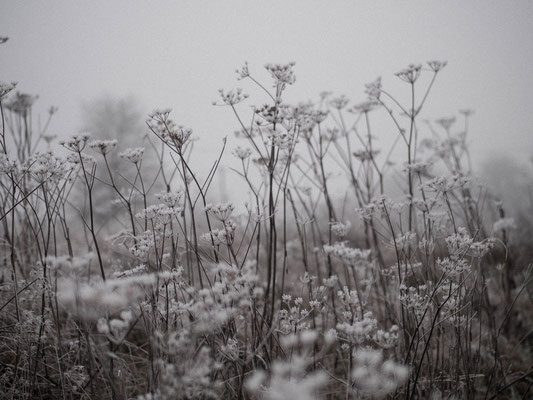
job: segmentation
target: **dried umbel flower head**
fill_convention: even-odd
[[[355,114],[363,113],[367,113],[377,108],[380,104],[379,102],[373,99],[370,99],[370,100],[362,102],[351,107],[348,111]]]
[[[28,163],[28,171],[37,182],[45,182],[50,180],[55,183],[60,179],[65,177],[71,170],[69,163],[63,159],[55,156],[50,152],[45,153],[37,153],[31,157]]]
[[[252,153],[251,149],[247,148],[241,148],[239,145],[233,152],[234,155],[238,158],[242,160],[244,160],[248,158]]]
[[[232,106],[237,104],[248,98],[248,94],[243,94],[242,88],[238,88],[233,90],[226,92],[225,93],[223,89],[219,89],[219,93],[222,101],[222,103],[218,103],[215,101],[211,103],[214,105],[227,105]]]
[[[287,64],[271,64],[269,63],[265,65],[265,69],[269,72],[274,80],[274,87],[281,86],[284,88],[287,84],[291,85],[296,81],[295,75],[292,69],[295,64],[294,62],[291,62]]]
[[[420,64],[411,64],[406,68],[395,74],[400,78],[400,79],[408,83],[413,84],[414,84],[419,77],[421,73],[422,65]]]
[[[355,366],[352,372],[352,377],[357,388],[364,394],[374,397],[378,397],[385,396],[393,392],[406,381],[409,375],[409,371],[408,367],[390,360],[384,361],[382,352],[367,348],[359,349],[354,352]]]
[[[116,139],[114,140],[95,140],[89,143],[89,147],[105,156],[107,154],[113,150],[117,145],[117,141]]]
[[[119,152],[119,157],[123,158],[135,164],[139,163],[142,159],[143,154],[145,149],[143,148],[129,148],[124,151],[120,153]]]
[[[85,149],[88,140],[91,134],[87,133],[82,133],[74,135],[67,140],[63,140],[59,142],[62,146],[73,152],[79,153]]]
[[[2,153],[1,155],[0,153],[0,173],[7,174],[9,174],[16,173],[18,165],[16,161],[11,161],[7,155]]]
[[[28,112],[31,108],[33,104],[38,97],[39,96],[34,96],[27,94],[17,92],[14,96],[10,98],[6,104],[6,108],[15,113],[24,116],[26,116]]]
[[[205,207],[205,211],[207,211],[211,215],[219,220],[223,222],[229,219],[234,209],[233,203],[228,202],[226,203],[220,203],[215,205],[209,204]]]
[[[248,66],[248,62],[245,62],[244,66],[239,70],[235,70],[238,76],[238,80],[240,80],[250,76],[249,68]]]
[[[329,101],[329,105],[334,108],[340,110],[346,107],[349,102],[349,100],[346,96],[342,95],[338,97],[336,97],[334,98]]]
[[[447,131],[451,128],[451,126],[455,123],[456,119],[455,117],[450,117],[446,118],[441,118],[436,120],[435,122],[441,126],[441,127]]]
[[[156,198],[164,203],[169,207],[174,208],[179,207],[181,203],[181,199],[183,198],[184,192],[181,190],[179,190],[175,192],[171,192],[163,191],[155,195]]]
[[[435,60],[431,61],[428,61],[427,63],[431,70],[435,72],[436,73],[443,69],[447,64],[447,61],[440,61]]]
[[[331,229],[332,233],[336,235],[337,237],[341,239],[345,237],[349,231],[351,227],[351,222],[349,221],[344,222],[346,223],[339,222],[335,222],[331,224]]]
[[[382,81],[381,77],[379,77],[374,81],[365,85],[365,93],[367,94],[370,101],[379,101],[380,95],[381,95],[382,85]]]
[[[16,87],[17,83],[18,82],[9,82],[11,83],[4,82],[0,82],[0,99],[6,95],[10,92]]]

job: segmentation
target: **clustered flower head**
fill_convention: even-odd
[[[454,117],[450,117],[446,118],[441,118],[436,120],[435,122],[441,126],[441,127],[447,131],[451,128],[452,125],[456,122],[456,118]]]
[[[238,76],[238,80],[240,80],[250,76],[249,68],[248,66],[248,62],[245,62],[244,66],[239,70],[235,70]]]
[[[84,150],[87,144],[88,138],[89,140],[90,134],[88,133],[84,133],[78,134],[72,136],[68,139],[58,142],[63,146],[69,150],[73,152],[79,153]]]
[[[364,394],[368,396],[377,397],[385,396],[393,392],[406,381],[409,375],[409,368],[392,360],[384,360],[382,352],[380,351],[367,348],[362,348],[354,351],[355,366],[352,372],[352,377],[357,388]]]
[[[333,245],[324,245],[323,247],[325,254],[332,254],[338,257],[345,262],[349,264],[354,265],[361,262],[367,262],[371,254],[371,249],[363,249],[353,248],[347,247],[345,242],[337,242]]]
[[[243,148],[239,146],[233,152],[234,155],[238,158],[242,160],[244,160],[248,158],[252,153],[251,149],[247,148]]]
[[[379,101],[381,93],[382,87],[382,81],[381,77],[379,77],[374,81],[365,85],[365,93],[367,94],[370,101]]]
[[[211,204],[206,205],[205,210],[207,212],[214,217],[219,220],[223,222],[229,219],[231,215],[234,210],[234,205],[230,202],[225,203]]]
[[[292,85],[296,80],[295,75],[292,69],[295,64],[294,62],[291,62],[287,64],[269,64],[271,63],[265,65],[265,69],[269,72],[274,80],[274,87],[279,85],[283,87],[288,84],[288,85]]]
[[[356,104],[351,107],[349,111],[352,113],[357,114],[361,113],[363,114],[372,111],[377,108],[380,104],[377,100],[373,99],[369,99],[369,100]]]
[[[248,94],[243,94],[242,88],[238,88],[233,90],[226,92],[225,93],[223,89],[219,89],[219,93],[223,104],[220,104],[215,101],[211,104],[216,105],[227,105],[232,106],[237,104],[248,98]]]
[[[35,101],[39,96],[33,96],[28,94],[17,92],[14,96],[9,99],[5,104],[6,108],[15,113],[24,116],[26,116]],[[9,86],[4,89],[12,90],[13,88],[9,89]]]
[[[154,110],[149,116],[148,124],[151,130],[165,143],[171,148],[179,153],[182,153],[185,146],[189,140],[192,134],[192,129],[176,124],[170,117],[171,109],[166,109],[162,110]]]
[[[89,143],[89,147],[90,147],[94,150],[99,152],[104,156],[113,150],[117,145],[117,140],[115,139],[113,140],[95,140]]]
[[[17,82],[9,82],[11,83],[4,82],[0,82],[0,99],[6,95],[10,92],[17,86]]]
[[[181,203],[181,199],[183,198],[184,194],[183,190],[179,190],[175,192],[168,191],[164,191],[160,192],[155,195],[156,198],[161,201],[169,207],[174,208],[179,207]]]
[[[334,98],[329,101],[330,106],[336,109],[341,110],[346,107],[349,102],[349,99],[345,97],[347,96],[342,95],[338,97],[336,97]]]
[[[408,83],[413,84],[414,84],[419,77],[421,73],[422,65],[420,64],[411,64],[406,68],[395,74],[400,78],[400,79]]]
[[[331,224],[331,230],[337,237],[341,239],[345,237],[348,233],[351,227],[351,221],[347,221],[343,223],[341,222],[335,222]]]
[[[443,61],[431,60],[433,61],[428,61],[427,63],[431,70],[435,72],[436,73],[443,69],[447,64],[447,61]]]
[[[143,148],[129,148],[119,153],[119,157],[123,158],[135,164],[138,164],[142,159],[145,149]]]

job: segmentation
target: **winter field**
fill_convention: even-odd
[[[59,139],[48,132],[49,122],[58,116],[53,106],[45,116],[32,112],[37,96],[18,92],[15,83],[0,82],[1,133],[0,176],[0,399],[295,399],[527,399],[533,397],[532,315],[532,197],[525,198],[523,210],[511,209],[479,179],[472,165],[468,127],[475,113],[461,109],[456,116],[427,121],[424,111],[438,82],[446,82],[447,63],[441,60],[409,65],[394,75],[370,80],[359,104],[342,95],[323,92],[312,102],[288,102],[285,95],[297,83],[298,64],[244,65],[236,71],[235,89],[220,90],[213,104],[234,117],[235,136],[216,143],[218,156],[210,158],[197,151],[194,127],[183,127],[169,108],[147,113],[143,134],[136,139],[137,147],[127,147],[119,139],[81,132]],[[375,120],[386,120],[394,133],[393,140],[380,140]],[[222,160],[233,159],[223,181],[230,199],[221,196],[219,174]],[[528,176],[523,186],[531,195],[533,176]],[[386,81],[402,84],[389,91]]]

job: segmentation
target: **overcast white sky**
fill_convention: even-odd
[[[471,126],[471,141],[475,143],[474,157],[479,160],[494,152],[503,152],[523,159],[533,154],[533,1],[318,1],[314,0],[292,1],[110,1],[106,0],[76,1],[0,1],[0,36],[9,36],[11,41],[0,47],[1,79],[19,81],[19,90],[40,95],[39,105],[43,108],[56,104],[60,110],[51,128],[54,133],[66,135],[76,132],[81,126],[80,105],[107,93],[116,96],[136,96],[147,115],[153,108],[172,107],[177,122],[193,128],[209,155],[220,138],[230,134],[230,149],[237,144],[231,133],[237,126],[228,109],[213,107],[211,101],[217,99],[217,89],[244,85],[236,80],[234,70],[247,60],[260,77],[265,77],[261,67],[267,62],[296,61],[297,83],[287,91],[291,100],[308,100],[327,90],[346,95],[356,102],[364,100],[363,85],[382,74],[386,88],[403,89],[393,74],[410,63],[438,59],[447,60],[450,64],[441,74],[423,117],[434,118],[451,115],[463,107],[476,110]]]

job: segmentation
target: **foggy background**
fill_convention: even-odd
[[[268,85],[270,80],[263,68],[264,63],[295,61],[296,84],[288,88],[285,97],[290,102],[317,100],[319,92],[327,90],[346,95],[355,103],[365,100],[364,85],[382,75],[384,87],[401,97],[407,87],[393,75],[411,63],[423,63],[428,60],[448,60],[448,65],[439,75],[421,117],[430,119],[458,115],[457,110],[467,108],[475,110],[470,125],[471,152],[478,172],[504,156],[525,164],[533,152],[533,113],[530,108],[533,103],[533,2],[529,1],[333,1],[157,1],[143,2],[121,1],[2,1],[0,8],[0,35],[11,38],[0,50],[2,81],[19,81],[17,90],[41,96],[34,107],[44,115],[50,105],[59,106],[48,133],[66,137],[84,128],[84,113],[101,98],[123,99],[136,106],[141,122],[152,109],[171,107],[176,122],[192,128],[200,140],[195,146],[206,162],[197,162],[198,167],[208,167],[217,155],[223,137],[228,135],[228,148],[223,161],[231,159],[231,150],[241,143],[232,135],[238,124],[229,108],[213,107],[210,102],[218,99],[217,89],[243,87],[252,99],[239,107],[245,121],[251,116],[249,106],[267,100],[247,81],[236,82],[235,70],[248,60],[252,74]],[[379,144],[387,148],[387,130],[394,133],[390,125],[379,125],[374,134],[384,137]],[[128,138],[128,146],[134,146],[137,138]]]

